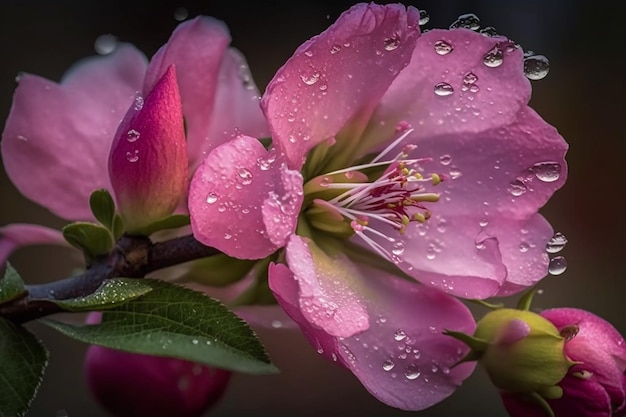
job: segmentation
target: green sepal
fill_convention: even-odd
[[[190,224],[190,216],[183,214],[174,214],[162,219],[157,221],[149,225],[139,229],[133,231],[133,234],[140,235],[149,236],[154,233],[162,230],[179,228],[186,226]]]
[[[89,201],[91,210],[97,220],[109,230],[113,232],[113,226],[115,214],[115,204],[113,199],[108,190],[104,189],[100,189],[93,192],[90,197],[90,201]]]
[[[504,307],[504,303],[490,303],[484,300],[476,299],[469,299],[468,301],[486,308],[493,310],[499,309]]]
[[[87,296],[70,299],[53,301],[58,305],[65,310],[74,312],[93,311],[103,310],[113,308],[146,294],[154,289],[150,285],[140,279],[124,278],[116,278],[107,280],[93,293]]]
[[[546,414],[546,417],[555,417],[555,415],[551,407],[548,403],[545,398],[544,398],[539,394],[535,392],[533,392],[529,394],[529,395],[536,404],[541,407]]]
[[[82,250],[88,263],[90,263],[96,257],[107,254],[112,250],[115,244],[111,232],[105,227],[96,223],[82,222],[76,222],[66,225],[62,230],[63,236],[70,244]]]
[[[563,388],[557,385],[554,386],[548,387],[547,387],[540,390],[538,392],[543,398],[548,399],[558,399],[562,398],[564,393]]]
[[[0,367],[0,417],[21,417],[25,415],[40,386],[48,361],[48,352],[40,341],[31,333],[23,327],[14,324],[0,317]]]
[[[535,292],[535,288],[533,287],[527,291],[522,295],[518,301],[516,309],[520,310],[529,311],[532,303]]]
[[[20,276],[10,263],[7,262],[5,272],[3,278],[0,278],[0,303],[11,301],[27,294],[27,291]]]
[[[196,282],[207,285],[217,287],[227,286],[240,280],[247,275],[257,262],[254,260],[244,260],[233,258],[225,254],[218,254],[209,257],[203,258],[193,262],[192,266],[182,279],[187,282]]]
[[[276,373],[277,369],[271,362],[265,349],[254,332],[247,324],[217,300],[211,298],[202,293],[177,285],[154,279],[145,279],[141,280],[153,290],[135,299],[104,311],[101,322],[95,325],[84,325],[47,319],[39,320],[43,323],[74,339],[115,349],[130,352],[183,359],[234,371],[253,374],[265,374]]]
[[[116,213],[113,218],[112,231],[114,239],[116,242],[121,238],[125,231],[125,228],[123,220],[121,216],[117,213]]]
[[[488,347],[488,342],[479,338],[460,332],[448,330],[444,330],[442,334],[450,336],[462,342],[467,345],[470,349],[478,354],[480,354],[485,351]]]

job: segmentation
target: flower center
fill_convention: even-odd
[[[322,231],[341,237],[349,237],[356,234],[383,257],[392,260],[397,258],[401,243],[393,234],[403,234],[412,222],[424,223],[431,215],[431,211],[424,204],[439,201],[439,194],[428,191],[444,179],[441,175],[434,173],[425,175],[423,165],[432,160],[427,158],[420,159],[408,158],[416,146],[407,143],[395,157],[389,158],[388,154],[397,147],[412,133],[414,129],[408,129],[384,150],[368,163],[330,172],[314,178],[305,184],[305,215],[311,226]],[[380,244],[381,238],[393,245]],[[389,228],[382,225],[389,225],[394,233],[389,233]],[[390,252],[386,247],[395,248]]]

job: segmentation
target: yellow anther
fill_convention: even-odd
[[[413,215],[413,219],[421,223],[423,223],[426,221],[426,217],[422,214],[418,212],[417,212]]]
[[[431,175],[432,183],[432,184],[436,186],[437,185],[442,181],[440,176],[436,173]]]

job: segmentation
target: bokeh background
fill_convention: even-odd
[[[479,16],[484,26],[492,26],[524,47],[547,56],[552,64],[548,78],[533,82],[532,106],[570,142],[568,182],[542,210],[557,231],[563,232],[570,242],[562,253],[570,262],[566,273],[543,281],[537,307],[572,306],[588,309],[609,320],[625,335],[624,293],[626,289],[625,226],[624,213],[626,130],[625,80],[626,28],[622,2],[597,0],[422,0],[405,2],[426,9],[432,18],[426,28],[446,27],[461,14],[471,12]],[[224,20],[232,30],[233,44],[245,54],[260,90],[300,43],[325,29],[353,2],[292,0],[258,1],[227,0],[177,1],[0,0],[0,126],[9,113],[16,75],[22,70],[58,81],[66,69],[79,58],[95,54],[94,42],[99,35],[111,33],[121,41],[132,42],[150,56],[163,44],[186,11],[189,18],[204,13]],[[215,416],[397,416],[413,414],[392,409],[372,398],[349,373],[321,360],[298,333],[260,331],[282,375],[265,377],[236,376],[221,403],[208,414]],[[57,335],[37,325],[31,326],[51,349],[51,365],[28,417],[102,417],[106,415],[92,400],[82,380],[81,361],[86,346]],[[498,396],[481,372],[477,372],[449,400],[417,415],[424,416],[506,416]],[[11,260],[28,282],[46,281],[66,276],[76,265],[64,250],[56,248],[31,248],[19,251]],[[0,168],[0,226],[12,222],[33,222],[60,228],[64,222],[19,195]]]

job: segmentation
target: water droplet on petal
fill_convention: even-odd
[[[404,330],[402,329],[398,329],[394,334],[394,338],[396,341],[400,341],[404,340],[407,336]]]
[[[488,52],[483,56],[483,61],[484,65],[491,68],[495,68],[500,66],[503,62],[503,53],[501,49],[497,46]]]
[[[455,22],[450,25],[449,29],[456,29],[463,28],[472,30],[477,31],[480,27],[480,19],[474,14],[470,13],[468,14],[464,14],[459,16]]]
[[[539,80],[544,78],[548,74],[549,70],[549,62],[548,58],[542,55],[532,55],[524,58],[524,72],[527,78],[531,80]]]
[[[530,247],[529,248],[529,244],[525,242],[521,242],[519,246],[519,248],[520,252],[524,253],[528,251]]]
[[[384,371],[390,371],[395,367],[395,363],[391,360],[390,359],[383,362],[382,367]]]
[[[440,163],[445,166],[449,165],[451,163],[452,159],[451,155],[445,154],[440,157]]]
[[[133,163],[138,161],[139,159],[139,150],[135,150],[134,152],[126,152],[126,158],[129,162]]]
[[[341,51],[341,46],[336,44],[331,47],[330,52],[331,54],[335,54]]]
[[[137,131],[133,129],[130,129],[127,133],[127,141],[132,143],[133,142],[134,142],[140,138],[140,133]]]
[[[112,53],[117,47],[118,42],[117,41],[117,37],[111,34],[104,34],[97,37],[94,43],[94,48],[98,54],[102,55],[106,55]]]
[[[543,162],[534,164],[531,170],[535,175],[538,179],[544,182],[553,182],[559,179],[561,171],[561,167],[560,163],[556,162]]]
[[[435,42],[434,46],[435,52],[439,55],[446,55],[453,51],[453,49],[452,45],[442,40],[440,40]]]
[[[240,179],[241,184],[244,185],[248,185],[252,183],[252,174],[248,169],[244,168],[240,168],[238,175]]]
[[[393,254],[399,256],[403,254],[405,249],[404,244],[402,241],[397,241],[397,242],[393,244],[392,251]]]
[[[516,197],[523,195],[527,190],[527,186],[520,180],[516,179],[509,184],[508,189],[509,193]]]
[[[481,29],[480,29],[479,33],[480,33],[488,37],[491,37],[498,36],[497,32],[495,28],[491,26],[488,26]]]
[[[478,78],[473,72],[469,72],[464,76],[463,81],[463,83],[466,84],[474,84],[478,79]]]
[[[216,193],[212,192],[211,192],[207,195],[206,202],[209,204],[213,204],[218,200],[218,196]]]
[[[414,380],[418,378],[421,374],[421,373],[418,367],[414,365],[409,365],[406,369],[404,375],[408,380]]]
[[[384,40],[384,49],[388,51],[390,51],[394,50],[398,48],[400,44],[400,34],[396,33]]]
[[[320,78],[320,73],[318,72],[312,72],[314,73],[308,75],[306,74],[301,74],[300,76],[302,81],[307,85],[314,85]]]
[[[419,10],[419,26],[422,26],[426,24],[430,21],[430,15],[424,10]]]
[[[557,232],[548,242],[546,245],[546,251],[549,253],[557,253],[561,251],[566,245],[568,241],[564,234]]]
[[[450,84],[443,82],[435,85],[434,90],[435,94],[439,96],[447,96],[451,95],[455,92],[453,88]]]
[[[567,268],[567,263],[566,259],[562,256],[556,256],[550,260],[548,270],[551,275],[559,275],[565,272]]]

